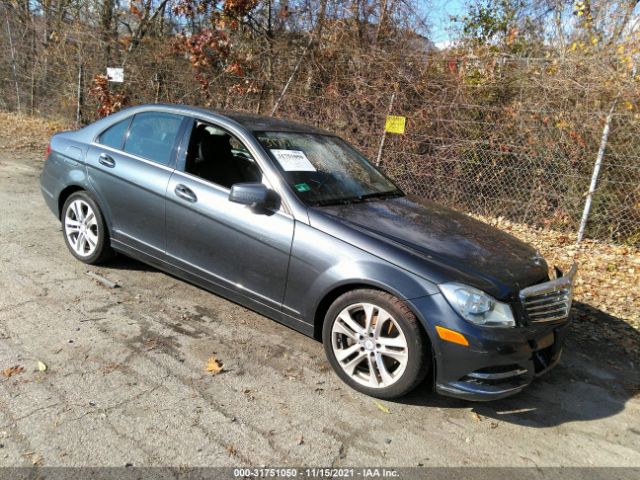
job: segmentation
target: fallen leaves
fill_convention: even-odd
[[[43,461],[43,457],[40,455],[34,452],[28,452],[24,454],[23,455],[23,456],[29,459],[34,466],[39,466],[41,465]]]
[[[6,368],[5,369],[1,371],[4,377],[9,378],[15,375],[17,375],[23,372],[24,372],[24,368],[20,366],[14,366]]]
[[[151,351],[156,349],[159,347],[163,346],[165,342],[162,338],[156,336],[148,338],[143,341],[143,346],[146,351]]]
[[[253,401],[257,398],[256,397],[254,393],[251,389],[245,389],[243,392],[243,393],[248,401]]]
[[[379,410],[387,414],[389,414],[391,413],[389,409],[389,408],[379,402],[375,401],[374,402],[375,404]]]
[[[16,150],[35,151],[40,153],[40,158],[44,159],[44,152],[48,139],[56,132],[70,129],[71,125],[65,122],[47,119],[40,117],[4,112],[0,112],[0,121],[3,131],[0,140],[0,149],[8,149],[15,153]]]
[[[297,368],[293,367],[289,368],[285,371],[285,377],[289,379],[290,380],[300,380],[304,376],[302,371]]]
[[[223,370],[223,364],[214,356],[216,355],[212,355],[207,361],[206,366],[206,371],[213,374],[214,375],[221,373]]]
[[[123,366],[119,363],[110,363],[98,369],[104,374],[109,374],[119,369]]]

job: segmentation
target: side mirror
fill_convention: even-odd
[[[239,183],[232,185],[228,199],[232,202],[250,206],[254,208],[263,208],[268,206],[273,200],[273,192],[268,189],[263,183]]]

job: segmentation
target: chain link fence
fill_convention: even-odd
[[[634,113],[616,113],[611,117],[609,138],[602,140],[607,111],[580,112],[563,110],[545,112],[520,110],[512,112],[500,112],[502,119],[492,118],[496,112],[484,105],[464,105],[447,103],[424,106],[432,115],[432,123],[446,127],[446,133],[437,135],[408,135],[387,142],[383,160],[385,169],[410,191],[456,208],[486,216],[501,216],[517,222],[555,229],[577,236],[600,146],[605,149],[587,217],[586,232],[588,237],[636,245],[640,243],[640,150],[638,140],[638,119]],[[536,140],[530,140],[533,132]]]
[[[228,74],[222,67],[208,80],[206,96],[185,59],[170,53],[159,44],[150,43],[127,60],[124,84],[110,84],[111,91],[124,94],[128,103],[182,103],[269,114],[278,103],[277,115],[324,127],[352,141],[375,162],[387,113],[407,117],[405,135],[387,134],[381,158],[381,167],[407,191],[467,212],[507,219],[577,235],[599,150],[605,148],[586,226],[586,237],[636,245],[640,244],[640,106],[635,103],[640,89],[634,72],[614,58],[580,56],[525,58],[431,51],[396,54],[386,52],[315,51],[299,61],[306,39],[289,46],[289,54],[272,58],[267,66],[265,56],[258,55],[242,76]],[[72,42],[61,42],[44,53],[33,49],[33,43],[9,16],[0,38],[0,108],[88,123],[96,118],[97,102],[87,94],[95,74],[104,74],[106,67],[92,58],[101,45],[87,33],[77,32]],[[603,132],[610,112],[609,137],[603,143]]]

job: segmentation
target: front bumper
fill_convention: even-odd
[[[466,357],[462,362],[458,356],[456,369],[444,367],[440,369],[435,388],[438,393],[468,400],[483,401],[502,399],[520,392],[536,378],[546,373],[558,364],[560,359],[568,325],[567,322],[544,335],[523,338],[520,344],[509,343],[493,350],[488,349]],[[464,369],[468,372],[459,376]]]
[[[570,317],[542,323],[531,323],[511,328],[480,327],[463,320],[440,293],[411,301],[415,311],[419,312],[430,338],[433,349],[436,391],[441,394],[468,400],[483,401],[500,399],[520,392],[536,378],[551,370],[559,361],[570,322]],[[441,340],[435,329],[438,325],[461,333],[470,343],[466,346]]]

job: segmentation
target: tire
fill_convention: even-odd
[[[406,305],[393,295],[373,289],[359,289],[345,293],[335,300],[328,310],[324,320],[322,337],[326,355],[331,365],[341,379],[352,388],[373,397],[384,399],[394,399],[407,394],[417,386],[429,372],[431,367],[430,345],[427,338],[417,319]],[[370,375],[373,364],[374,376]]]
[[[93,265],[103,263],[113,255],[109,240],[109,233],[100,209],[97,204],[86,191],[79,191],[70,195],[65,202],[62,211],[61,217],[63,237],[68,249],[74,257],[84,263]]]

